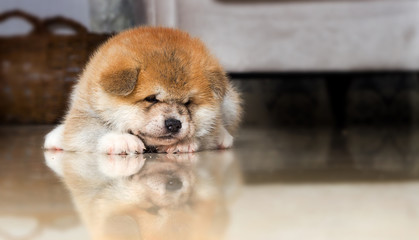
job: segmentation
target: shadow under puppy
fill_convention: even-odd
[[[232,146],[233,140],[232,135],[238,127],[241,111],[239,95],[227,78],[219,63],[208,51],[202,42],[181,31],[167,28],[141,27],[123,32],[108,40],[91,58],[72,93],[70,108],[63,122],[47,135],[44,147],[48,149],[62,149],[70,151],[101,152],[111,154],[123,154],[142,153],[147,146],[155,147],[160,152],[192,152],[205,149],[228,148]]]

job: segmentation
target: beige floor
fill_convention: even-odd
[[[264,239],[280,240],[307,239],[335,240],[352,239],[397,239],[410,240],[419,239],[419,163],[416,133],[399,131],[391,138],[381,130],[367,132],[354,129],[346,133],[346,139],[339,138],[327,129],[305,130],[297,129],[284,131],[248,128],[242,131],[233,150],[174,155],[150,154],[126,157],[60,152],[43,152],[41,148],[43,136],[50,127],[0,127],[0,239],[10,240],[21,239],[63,240],[68,239],[177,239],[188,240],[223,239],[227,240]]]

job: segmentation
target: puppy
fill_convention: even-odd
[[[182,152],[194,152],[200,150],[222,148],[231,148],[233,141],[233,135],[238,126],[241,114],[241,102],[238,92],[229,81],[219,63],[208,51],[202,42],[182,31],[168,28],[140,27],[123,32],[113,37],[100,47],[90,60],[74,89],[71,98],[70,108],[63,122],[46,136],[44,147],[48,149],[61,149],[71,151],[98,152],[110,154],[125,154],[142,153],[146,147],[169,153]]]

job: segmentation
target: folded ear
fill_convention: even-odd
[[[102,74],[100,81],[102,88],[108,93],[117,95],[122,96],[126,96],[130,94],[134,89],[137,83],[138,77],[140,70],[139,68],[127,68],[129,69],[116,70],[112,69]]]

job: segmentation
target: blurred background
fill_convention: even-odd
[[[300,239],[309,237],[315,239],[417,239],[419,226],[419,130],[419,0],[128,0],[1,0],[0,6],[0,161],[4,162],[0,171],[0,187],[4,187],[8,197],[0,198],[0,223],[15,223],[1,216],[36,216],[41,224],[53,229],[77,225],[70,202],[55,178],[43,164],[41,148],[43,135],[61,119],[66,109],[70,91],[87,60],[96,47],[117,32],[139,25],[164,26],[182,29],[203,40],[212,53],[218,58],[232,80],[242,92],[245,113],[242,128],[237,139],[234,155],[243,177],[244,198],[232,207],[232,229],[228,239]],[[253,226],[251,219],[266,218],[271,223],[247,228],[242,226]],[[32,205],[27,200],[32,191],[41,193]],[[0,228],[0,236],[22,236],[26,234],[8,233]],[[50,239],[39,237],[45,235],[28,234],[26,239]],[[25,204],[38,206],[36,212],[31,208],[19,209]],[[255,204],[258,211],[248,213],[242,209],[253,209]],[[369,207],[359,208],[358,201]],[[39,189],[54,186],[51,191]],[[31,161],[26,159],[37,159],[42,163]],[[73,232],[65,235],[71,239]]]

